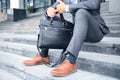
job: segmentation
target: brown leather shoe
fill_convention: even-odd
[[[45,63],[49,63],[50,62],[50,58],[48,57],[44,58],[39,55],[37,55],[31,60],[25,60],[23,63],[28,66],[36,65]]]
[[[77,71],[77,65],[76,64],[72,64],[67,60],[65,60],[61,65],[51,71],[51,74],[55,76],[66,76],[76,71]]]

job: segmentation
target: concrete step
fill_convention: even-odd
[[[8,24],[8,25],[0,25],[0,29],[7,30],[11,29],[12,30],[12,29],[15,30],[16,29],[26,30],[27,28],[28,30],[32,30],[33,29],[35,30],[35,29],[38,29],[39,24],[40,23],[39,20],[36,23],[34,23],[31,25],[31,24],[23,23],[23,24],[17,23],[12,25],[11,24]],[[117,26],[120,26],[120,20],[117,21],[112,21],[111,23],[110,21],[106,21],[106,24],[108,25],[108,28],[109,26],[113,26],[113,27],[117,25]],[[72,22],[72,20],[69,19]],[[30,22],[29,22],[30,23]],[[34,25],[34,26],[33,26]]]
[[[30,31],[38,31],[39,30],[39,24],[40,24],[39,19],[38,20],[36,20],[36,23],[31,23],[31,21],[27,23],[23,23],[21,24],[21,23],[17,23],[16,24],[14,23],[14,25],[10,25],[8,24],[8,25],[0,25],[0,30],[2,32],[3,30],[7,32],[7,31],[11,31],[12,32],[13,31],[13,32],[20,32],[21,31],[21,32],[27,32],[28,31],[30,32]],[[120,20],[119,21],[112,21],[111,23],[110,21],[106,21],[107,26],[110,28],[110,30],[112,30],[112,28],[116,28],[116,30],[120,29]],[[72,22],[72,20],[70,18],[69,21],[71,21]],[[70,16],[65,17],[66,18]],[[31,24],[30,24],[31,23]]]
[[[110,76],[117,78],[119,78],[120,80],[120,78],[118,74],[120,74],[120,65],[119,61],[120,62],[119,60],[120,56],[109,55],[103,54],[98,53],[88,52],[81,51],[79,54],[77,61],[78,67],[80,69],[85,71],[89,71],[91,72],[100,74]],[[55,51],[51,51],[50,53],[52,57],[52,61],[56,61],[59,57],[59,56],[55,54],[59,52],[57,51],[53,50]]]
[[[110,30],[120,30],[120,25],[117,25],[113,24],[115,25],[106,25],[108,26]]]
[[[26,28],[18,28],[18,29],[17,28],[11,28],[9,27],[9,28],[4,28],[4,27],[2,29],[0,28],[0,33],[6,33],[7,32],[7,33],[13,33],[13,34],[32,34],[33,35],[33,34],[37,34],[39,32],[39,27],[38,26],[34,28],[27,28],[27,27]],[[119,33],[118,30],[120,30],[120,26],[115,24],[112,24],[109,26],[110,32],[108,35],[111,35],[111,37],[117,37],[117,35],[119,35]],[[112,34],[114,34],[112,35]],[[115,36],[114,36],[115,35]],[[119,36],[118,37],[119,37]]]
[[[105,54],[107,54],[120,55],[119,52],[120,54],[120,38],[118,37],[104,37],[100,42],[96,43],[87,43],[87,42],[83,44],[82,50],[84,51],[97,52]],[[1,41],[1,45],[0,46],[6,46],[2,44],[5,43],[7,47],[7,43],[5,42],[4,41],[14,42],[19,43],[23,43],[27,44],[36,45],[37,39],[37,34],[33,35],[31,34],[27,35],[23,34],[13,34],[1,33],[0,36],[0,40],[4,40],[3,42]],[[8,44],[10,44],[9,42]]]
[[[111,77],[109,77],[98,74],[93,73],[80,70],[76,70],[78,71],[68,76],[64,77],[56,77],[51,75],[50,72],[53,68],[48,67],[44,65],[30,66],[25,66],[21,63],[25,60],[27,59],[31,59],[29,58],[17,55],[10,53],[0,51],[1,55],[0,53],[0,60],[1,58],[0,62],[1,66],[0,68],[9,72],[13,74],[16,74],[16,76],[21,77],[25,78],[23,79],[26,80],[102,80],[100,79],[105,80],[119,80],[119,79]]]
[[[81,51],[79,54],[78,61],[77,59],[78,68],[84,70],[92,72],[101,74],[105,75],[119,78],[120,77],[119,72],[120,74],[120,56],[110,55],[98,53],[92,52],[87,52]],[[1,40],[0,44],[3,44],[1,45],[0,46],[0,50],[3,51],[13,53],[15,54],[24,56],[29,57],[33,57],[38,53],[37,49],[35,45],[19,44],[19,43],[3,42]],[[56,49],[50,49],[49,54],[51,58],[51,62],[55,62],[58,58],[61,52],[61,50],[60,49],[54,50]]]
[[[112,23],[112,24],[115,23],[115,24],[119,22],[118,21],[120,22],[120,14],[107,12],[105,13],[101,13],[101,17],[103,17],[103,18],[107,24]],[[72,17],[70,13],[65,13],[64,15],[65,19],[72,22]]]
[[[106,24],[110,29],[111,26],[116,27],[116,26],[120,26],[120,21],[114,21],[112,22],[106,22]]]
[[[36,45],[23,44],[19,43],[8,42],[0,41],[1,45],[0,46],[0,50],[3,51],[10,52],[21,55],[28,57],[34,57],[38,52],[36,46]]]
[[[12,74],[0,69],[0,80],[24,80],[17,77]]]
[[[111,16],[120,15],[120,13],[110,12],[111,11],[107,11],[105,12],[101,12],[101,15],[102,17],[107,16]]]
[[[112,29],[110,28],[117,27],[119,28],[115,30],[119,30],[118,29],[120,30],[120,24],[114,23],[108,23],[107,25],[110,29],[110,30]]]
[[[28,27],[26,26],[26,27],[18,27],[18,26],[15,26],[15,27],[14,26],[9,26],[10,27],[0,26],[0,33],[6,33],[7,32],[7,33],[14,33],[14,34],[37,34],[39,32],[39,27],[38,27],[38,24],[36,26],[33,27],[33,26],[30,26]],[[120,23],[119,22],[116,22],[116,23],[107,23],[107,25],[109,27],[110,31],[109,35],[112,35],[112,37],[117,37],[116,35],[119,35],[119,31],[118,30],[120,30]],[[115,36],[114,35],[115,35]],[[119,37],[119,36],[118,37]]]
[[[38,16],[40,17],[35,17],[23,20],[21,20],[18,22],[4,22],[1,24],[0,22],[0,32],[7,32],[12,33],[27,34],[36,34],[37,31],[38,33],[38,28],[39,30],[38,26],[40,22],[38,21],[41,19],[43,19],[43,16]],[[112,15],[108,16],[102,16],[104,17],[106,22],[108,26],[109,28],[110,26],[110,29],[114,30],[112,29],[116,30],[120,29],[120,21],[119,23],[120,20],[114,20],[115,19],[119,18],[120,16],[120,15],[116,15],[115,13],[113,17],[113,13]],[[112,19],[113,18],[113,21]]]
[[[104,22],[111,22],[120,21],[120,16],[107,16],[109,17],[106,16],[102,18],[106,21]]]
[[[1,24],[0,22],[0,32],[4,32],[13,33],[25,33],[30,34],[28,33],[32,34],[36,33],[39,27],[38,26],[40,22],[40,19],[43,17],[38,16],[40,17],[35,17],[22,20],[21,20],[17,22],[5,22]]]
[[[119,18],[120,16],[120,14],[116,13],[113,13],[108,12],[104,13],[101,13],[101,16],[104,18],[109,18],[107,19],[112,18]]]
[[[101,3],[101,12],[109,11],[109,2],[108,1],[106,2]]]
[[[120,55],[120,45],[119,41],[120,43],[120,38],[112,37],[104,37],[100,42],[96,43],[85,43],[83,47],[82,48],[83,51],[96,52],[102,53],[105,54]]]
[[[101,13],[101,15],[107,24],[109,23],[113,24],[117,24],[120,23],[120,14],[119,13],[115,13],[111,12],[107,11],[109,12]]]
[[[14,22],[10,21],[2,22],[1,21],[0,26],[6,26],[4,27],[9,26],[13,26],[13,25],[21,27],[20,26],[22,27],[27,25],[31,26],[36,24],[40,22],[40,19],[43,19],[44,15],[40,15],[36,17],[25,18],[27,19],[19,20],[18,22]]]
[[[29,26],[29,25],[26,25],[26,27],[25,26],[22,26],[20,27],[20,26],[7,26],[6,28],[5,26],[0,26],[0,33],[3,33],[3,32],[6,33],[7,32],[7,33],[15,33],[15,34],[37,34],[39,32],[39,27],[38,27],[39,23],[34,25],[34,26]],[[116,22],[116,23],[107,23],[107,25],[110,28],[110,30],[120,30],[120,23],[118,23]],[[112,33],[109,34],[110,36]],[[114,34],[116,35],[117,33],[116,34],[115,33],[113,33]],[[117,36],[114,36],[114,37],[117,37]],[[112,32],[113,32],[113,31]],[[119,35],[119,34],[118,34]],[[118,36],[119,37],[119,36]]]
[[[0,33],[0,40],[12,42],[23,43],[27,44],[36,45],[37,38],[37,34],[17,34],[9,33],[11,34],[7,33]]]
[[[109,37],[120,37],[120,30],[110,30],[110,33],[105,36]]]
[[[119,13],[111,12],[108,11],[108,12],[101,13],[101,16],[104,18],[116,18],[120,17],[120,14]]]
[[[40,18],[36,18],[36,23],[33,23],[31,24],[31,21],[28,20],[28,21],[26,19],[27,23],[24,22],[18,22],[16,23],[16,22],[4,22],[4,23],[0,24],[0,27],[1,27],[0,29],[4,28],[7,29],[7,28],[13,28],[13,29],[17,27],[19,28],[19,27],[23,27],[24,28],[24,27],[30,27],[26,25],[29,25],[33,27],[33,24],[34,26],[38,26],[40,22],[39,22]],[[109,16],[109,17],[107,17],[105,16],[105,17],[103,17],[104,18],[107,24],[119,24],[120,25],[120,20],[113,20],[119,18],[119,16],[116,15],[115,16]],[[66,16],[66,19],[69,17],[70,17],[70,14],[67,13],[67,14],[65,15]],[[69,19],[70,21],[72,21],[72,19]],[[112,20],[110,21],[110,20]],[[113,18],[113,19],[112,19]],[[31,25],[30,24],[31,24]],[[35,28],[35,27],[34,27]],[[30,29],[30,28],[29,28]]]
[[[38,33],[38,31],[33,30],[35,31],[32,30],[28,30],[24,31],[26,30],[21,31],[17,30],[3,30],[1,31],[0,29],[0,33],[4,33],[2,32],[6,33],[5,32],[12,34],[10,33],[15,34],[33,34],[31,35],[36,34]]]

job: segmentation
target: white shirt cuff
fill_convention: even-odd
[[[68,12],[69,12],[69,5],[66,5],[65,11]]]

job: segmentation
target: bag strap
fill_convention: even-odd
[[[60,64],[65,60],[66,56],[68,53],[65,53],[66,49],[63,49],[63,50],[60,55],[59,59],[54,63],[46,63],[44,64],[50,67],[54,67]],[[37,49],[40,54],[40,49],[37,45]]]
[[[65,60],[66,56],[68,53],[65,53],[66,49],[64,49],[61,53],[59,59],[54,63],[48,63],[44,64],[50,67],[54,67],[60,64]]]

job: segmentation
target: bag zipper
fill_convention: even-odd
[[[59,28],[48,27],[44,27],[44,30],[49,30],[47,29],[56,30],[62,30],[73,31],[71,29]]]

